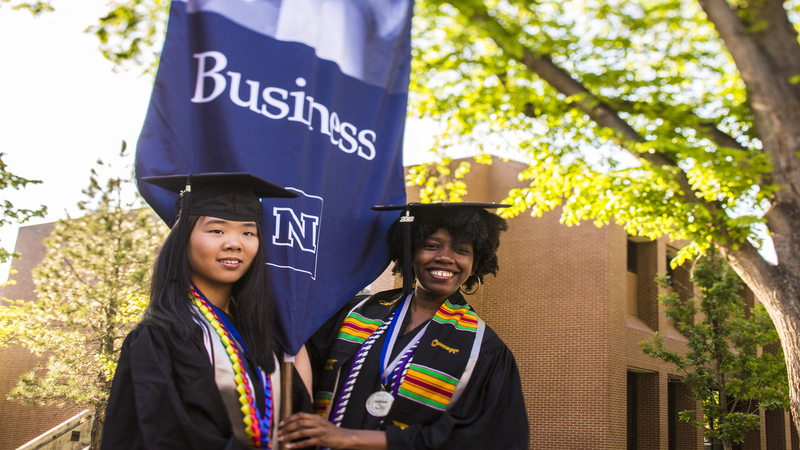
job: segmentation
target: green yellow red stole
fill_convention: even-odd
[[[406,366],[407,370],[402,378],[392,407],[384,423],[402,425],[432,423],[457,400],[469,379],[480,349],[480,344],[485,326],[458,292],[446,300],[431,320]],[[335,341],[330,349],[315,398],[315,411],[325,418],[336,414],[337,402],[334,393],[339,393],[352,368],[348,362],[356,355],[363,344],[382,326],[389,323],[404,298],[398,289],[379,293],[367,298],[350,311],[341,325]],[[380,346],[375,345],[369,351],[381,353]],[[354,389],[359,389],[359,382],[357,378]],[[364,405],[348,405],[347,407],[364,407]]]

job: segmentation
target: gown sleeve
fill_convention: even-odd
[[[471,378],[462,396],[453,407],[432,424],[426,426],[412,425],[402,429],[394,425],[387,425],[386,432],[389,450],[408,449],[527,449],[529,445],[529,427],[518,369],[512,353],[492,331],[491,336],[487,335]]]
[[[367,296],[363,295],[359,295],[354,297],[323,324],[312,336],[305,344],[308,352],[312,368],[313,386],[314,393],[318,388],[317,384],[320,379],[326,360],[330,348],[334,342],[338,333],[340,327],[351,310]]]
[[[111,390],[103,432],[102,449],[220,449],[231,450],[243,448],[235,438],[220,394],[214,383],[213,369],[208,362],[200,334],[186,338],[160,328],[140,325],[125,339]]]

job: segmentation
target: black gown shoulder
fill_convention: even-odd
[[[103,450],[116,449],[244,449],[235,437],[220,393],[216,386],[214,371],[203,343],[202,330],[198,326],[188,337],[173,330],[157,326],[140,324],[126,338],[123,344],[110,395],[103,432],[102,445]],[[311,399],[304,389],[295,389],[293,395],[302,410],[310,410]],[[304,386],[296,372],[294,386]]]

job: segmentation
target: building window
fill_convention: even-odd
[[[678,414],[676,406],[676,381],[671,379],[668,382],[668,450],[677,450],[677,430]]]
[[[638,264],[637,255],[637,244],[629,239],[627,242],[627,271],[636,274],[637,272],[637,262]]]
[[[72,431],[71,437],[70,441],[77,442],[80,440],[80,431]]]
[[[673,257],[668,254],[666,257],[666,266],[667,282],[669,286],[674,286],[674,271],[671,265],[671,260],[672,262]]]
[[[638,450],[638,445],[637,441],[638,437],[638,419],[638,385],[637,387],[638,378],[636,372],[627,372],[627,450]]]

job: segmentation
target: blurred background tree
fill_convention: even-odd
[[[46,206],[41,206],[36,210],[16,208],[10,201],[3,199],[0,208],[0,227],[12,223],[24,223],[33,218],[40,217],[44,217],[47,211]],[[0,153],[0,192],[9,188],[20,190],[29,184],[40,184],[41,181],[28,179],[15,175],[8,170],[6,164],[2,161],[3,153]],[[10,258],[19,256],[0,247],[0,263],[7,262]],[[0,345],[3,341],[2,334],[2,326],[0,326]]]
[[[778,340],[777,331],[761,304],[748,309],[739,294],[742,288],[739,278],[713,249],[696,263],[692,272],[692,281],[699,290],[699,298],[681,299],[677,292],[661,295],[660,300],[666,307],[666,316],[687,339],[686,345],[689,350],[685,355],[667,348],[663,334],[656,332],[652,340],[642,342],[642,351],[653,357],[675,365],[678,372],[683,374],[681,381],[690,389],[696,401],[702,404],[702,420],[697,420],[697,412],[693,410],[678,411],[680,419],[702,429],[708,442],[721,442],[725,450],[733,450],[733,443],[742,443],[747,432],[760,426],[759,409],[787,409],[789,405],[786,364],[781,349],[774,354],[761,350]],[[670,289],[668,278],[664,275],[657,280],[662,289]]]
[[[23,375],[8,397],[26,404],[45,405],[88,405],[95,409],[91,443],[93,449],[99,448],[107,401],[122,341],[139,319],[148,301],[150,274],[157,251],[166,236],[167,229],[150,208],[145,206],[133,187],[133,178],[111,178],[102,183],[99,173],[106,165],[98,160],[98,170],[92,169],[89,187],[83,191],[85,198],[78,203],[85,216],[58,221],[50,237],[45,240],[47,254],[33,273],[38,301],[8,301],[8,306],[0,306],[0,323],[14,324],[9,343],[16,343],[47,359],[45,364]],[[121,160],[126,157],[124,142]]]

